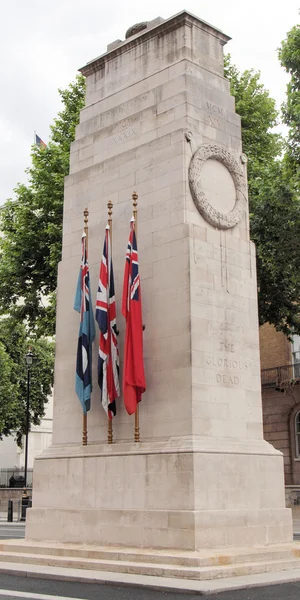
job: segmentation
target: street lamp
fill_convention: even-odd
[[[27,487],[27,478],[28,456],[28,441],[30,422],[30,410],[29,412],[30,404],[30,371],[33,361],[33,354],[30,348],[28,352],[25,356],[26,365],[27,369],[27,389],[26,412],[26,430],[25,453],[25,469],[24,478],[25,482],[24,484],[25,490]]]

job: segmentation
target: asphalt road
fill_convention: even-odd
[[[68,598],[90,600],[200,600],[254,600],[300,600],[300,583],[295,583],[242,590],[225,592],[209,595],[186,594],[170,592],[161,592],[142,588],[80,583],[74,583],[62,581],[55,582],[50,580],[19,577],[8,575],[0,574],[0,600],[19,600],[23,597],[27,600],[51,600],[50,595],[53,599]]]
[[[0,539],[9,539],[24,538],[25,536],[25,523],[14,523],[0,522]]]

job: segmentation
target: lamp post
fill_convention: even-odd
[[[25,453],[25,471],[24,475],[25,485],[25,490],[27,487],[27,480],[28,458],[28,441],[30,421],[30,410],[29,412],[30,404],[30,370],[32,365],[33,359],[33,354],[30,348],[28,352],[25,356],[26,365],[27,369],[27,388],[26,411],[26,430]]]

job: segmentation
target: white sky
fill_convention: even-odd
[[[34,130],[47,144],[49,133],[49,126],[60,108],[59,96],[56,90],[60,87],[65,88],[74,79],[77,69],[92,59],[106,51],[106,45],[116,39],[124,39],[127,28],[136,22],[153,19],[158,16],[167,18],[185,9],[222,30],[233,39],[225,47],[240,70],[251,68],[261,71],[262,81],[279,104],[284,100],[287,78],[277,60],[277,49],[285,35],[299,20],[298,10],[300,5],[299,0],[289,0],[277,3],[272,0],[253,0],[249,3],[241,0],[203,0],[199,2],[192,0],[171,0],[145,2],[132,0],[12,0],[5,2],[0,0],[1,14],[0,34],[1,78],[0,114],[0,205],[11,195],[17,182],[26,182],[25,168],[30,165],[30,153]]]

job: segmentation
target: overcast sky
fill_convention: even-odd
[[[279,65],[277,58],[277,49],[289,29],[299,22],[298,10],[300,5],[299,0],[288,0],[276,3],[272,0],[253,0],[249,2],[238,0],[203,0],[199,2],[192,0],[153,0],[149,2],[126,0],[14,0],[6,2],[0,0],[1,11],[0,40],[1,65],[0,134],[1,159],[0,164],[0,205],[11,196],[17,183],[27,181],[23,170],[30,165],[30,153],[34,130],[47,144],[50,126],[60,107],[57,88],[66,87],[73,79],[78,68],[106,51],[106,45],[116,39],[124,39],[127,28],[136,22],[153,19],[158,16],[167,18],[185,9],[222,30],[233,38],[226,47],[239,69],[253,68],[261,71],[262,80],[279,106],[284,99],[287,77]]]

